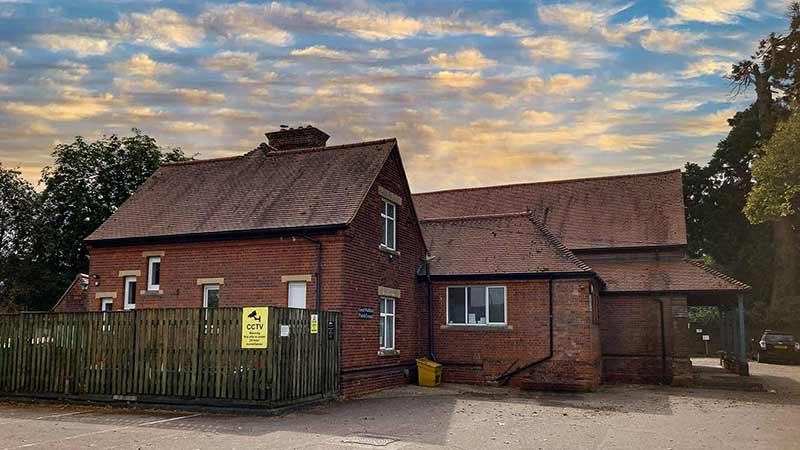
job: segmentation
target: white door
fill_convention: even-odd
[[[288,282],[288,307],[295,308],[306,309],[306,282]]]

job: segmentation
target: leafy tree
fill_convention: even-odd
[[[15,255],[25,254],[30,251],[31,243],[31,237],[34,224],[37,196],[32,185],[23,178],[18,170],[4,168],[0,162],[0,258],[5,258]]]
[[[0,312],[16,309],[25,300],[30,296],[35,287],[22,282],[20,275],[24,273],[26,268],[26,262],[31,259],[32,239],[35,225],[37,206],[37,195],[32,185],[23,178],[18,170],[4,168],[0,163]]]
[[[751,150],[756,166],[758,159],[764,157],[763,146],[772,138],[779,122],[786,119],[791,111],[791,105],[796,105],[800,97],[800,3],[795,3],[790,6],[790,25],[788,34],[771,34],[760,42],[757,52],[750,59],[735,64],[729,78],[738,92],[754,87],[756,95],[754,106],[757,117],[757,137]],[[780,214],[771,216],[771,232],[773,252],[771,297],[769,304],[771,316],[776,319],[785,320],[791,308],[786,302],[800,296],[800,277],[796,276],[800,268],[800,218]]]
[[[750,221],[757,224],[782,218],[797,215],[800,210],[800,112],[794,112],[786,121],[780,124],[772,137],[762,150],[761,155],[753,164],[753,177],[758,181],[748,196],[748,201],[744,211]]]
[[[748,311],[748,322],[757,327],[764,327],[762,310],[769,301],[772,287],[771,273],[774,258],[770,224],[752,225],[742,213],[753,184],[750,167],[755,157],[751,151],[759,140],[758,115],[754,105],[738,113],[729,121],[731,129],[727,137],[721,141],[708,164],[704,167],[688,162],[684,172],[684,191],[687,220],[687,231],[690,255],[694,257],[705,257],[707,263],[753,286]]]
[[[41,193],[36,193],[17,171],[0,168],[0,308],[0,312],[22,308],[31,309],[49,309],[72,281],[77,273],[88,269],[87,252],[82,240],[104,221],[163,163],[188,159],[179,148],[160,148],[154,139],[133,129],[133,135],[124,137],[108,136],[91,143],[78,136],[73,143],[57,145],[53,153],[55,165],[43,169],[41,183],[45,187]]]
[[[162,149],[154,139],[134,129],[134,135],[125,137],[107,136],[93,142],[88,142],[78,136],[73,143],[57,145],[53,153],[56,165],[43,169],[41,182],[45,187],[41,195],[42,217],[40,224],[46,231],[47,239],[39,243],[38,251],[47,257],[49,265],[71,280],[75,273],[88,270],[87,252],[82,240],[99,226],[163,163],[188,159],[179,148]]]

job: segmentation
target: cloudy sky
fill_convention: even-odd
[[[53,2],[0,0],[0,162],[19,169],[35,183],[43,166],[51,163],[52,146],[80,135],[90,138],[140,128],[164,145],[179,146],[200,158],[236,155],[252,149],[281,124],[313,124],[332,135],[331,144],[397,136],[413,191],[682,168],[686,161],[706,162],[727,129],[726,118],[752,100],[747,96],[731,99],[727,82],[721,78],[732,63],[752,53],[759,38],[787,28],[784,0],[682,0],[613,2],[477,1],[422,0],[409,2],[325,1],[320,2],[224,3],[107,0]]]

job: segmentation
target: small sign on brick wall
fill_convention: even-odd
[[[374,309],[369,307],[360,307],[358,311],[358,317],[361,319],[372,319],[374,315]]]

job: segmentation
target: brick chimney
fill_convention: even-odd
[[[289,150],[307,148],[325,147],[326,143],[330,136],[317,128],[310,125],[304,127],[290,128],[282,124],[279,131],[270,132],[265,134],[268,140],[269,145],[278,150]]]

